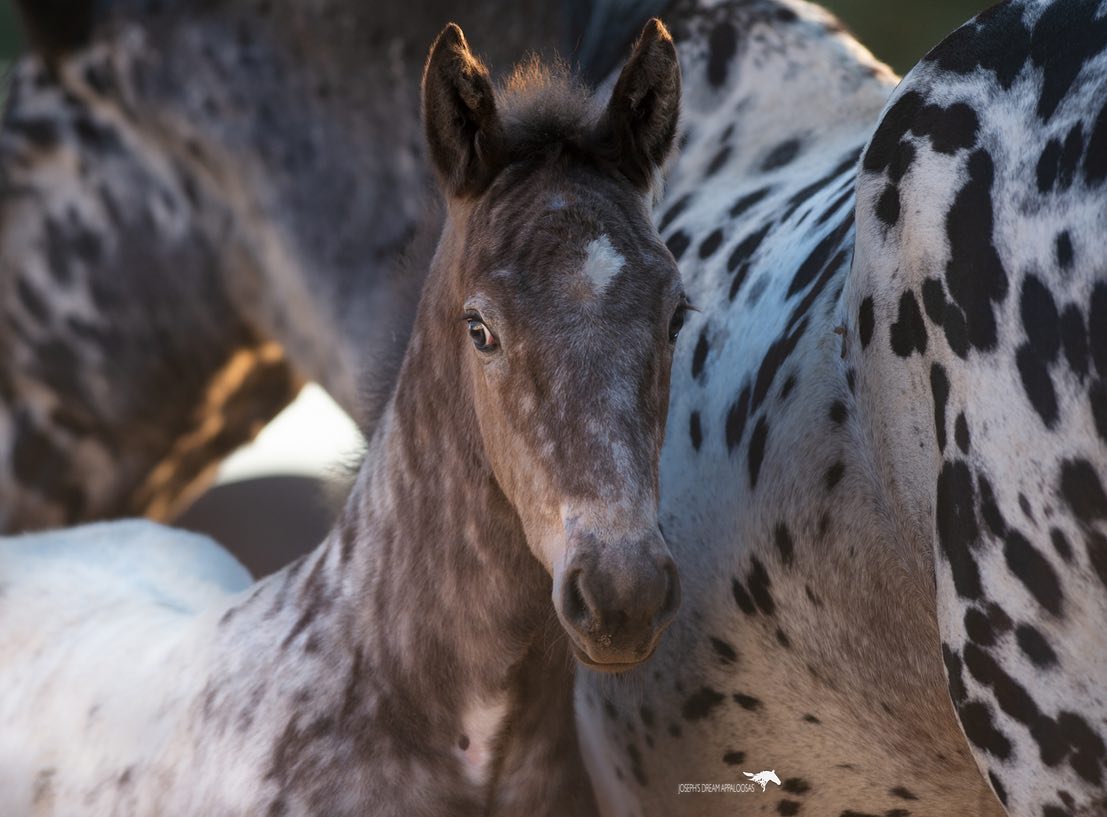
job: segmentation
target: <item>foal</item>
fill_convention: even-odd
[[[650,21],[602,112],[563,75],[529,64],[498,92],[456,26],[446,27],[431,50],[422,82],[426,137],[447,203],[447,218],[396,387],[336,528],[310,556],[249,589],[242,569],[210,541],[140,522],[105,525],[0,542],[0,786],[6,815],[523,815],[592,814],[596,807],[578,751],[572,709],[573,654],[591,668],[619,671],[648,659],[680,602],[677,575],[657,523],[658,458],[665,424],[672,349],[686,306],[676,266],[651,225],[651,186],[673,143],[679,107],[680,71],[671,40],[660,22]]]

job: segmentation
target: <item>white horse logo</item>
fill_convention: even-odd
[[[772,782],[779,786],[781,785],[781,781],[776,774],[775,769],[768,771],[762,771],[755,774],[747,772],[742,772],[746,777],[750,778],[752,782],[760,784],[763,792],[765,791],[768,783]]]

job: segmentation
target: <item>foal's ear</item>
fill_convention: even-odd
[[[473,55],[459,26],[451,22],[439,35],[430,50],[422,79],[422,101],[425,132],[432,161],[448,194],[458,196],[472,195],[480,192],[494,176],[502,138],[502,132],[489,73],[482,63]]]
[[[655,18],[647,23],[617,81],[601,124],[606,138],[610,140],[618,166],[634,183],[646,190],[652,185],[655,173],[665,162],[674,144],[678,126],[681,91],[681,76],[679,62],[671,36],[662,22]]]

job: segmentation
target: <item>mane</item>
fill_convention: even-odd
[[[373,355],[367,370],[359,375],[362,409],[358,427],[366,441],[371,438],[392,396],[407,349],[427,272],[434,256],[443,227],[444,209],[438,196],[428,193],[424,198],[424,218],[419,221],[413,234],[398,257],[394,259],[387,283],[389,309],[374,315],[374,333],[369,345]],[[364,454],[364,449],[347,464],[350,478],[357,472]]]
[[[589,143],[600,113],[589,88],[573,76],[569,65],[563,61],[545,62],[535,54],[518,63],[496,90],[497,105],[509,151],[514,161],[558,143],[571,144],[583,149]]]
[[[496,90],[496,101],[503,131],[506,165],[507,171],[569,157],[572,161],[590,165],[610,174],[617,174],[620,159],[618,142],[610,137],[601,124],[607,101],[606,94],[597,94],[574,73],[570,65],[562,60],[546,62],[533,55],[519,63]],[[657,167],[648,183],[654,198],[660,193],[662,172]]]

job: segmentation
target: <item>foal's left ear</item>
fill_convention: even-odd
[[[425,66],[422,83],[422,100],[424,123],[431,159],[448,194],[458,196],[474,195],[482,190],[495,174],[502,138],[502,130],[489,73],[482,63],[473,55],[459,26],[451,22],[439,35],[432,46]]]
[[[674,44],[668,30],[660,20],[654,18],[647,23],[616,83],[607,109],[601,122],[605,138],[609,139],[618,166],[636,184],[646,190],[652,185],[655,173],[664,163],[673,147],[678,127],[681,91],[681,72]]]

